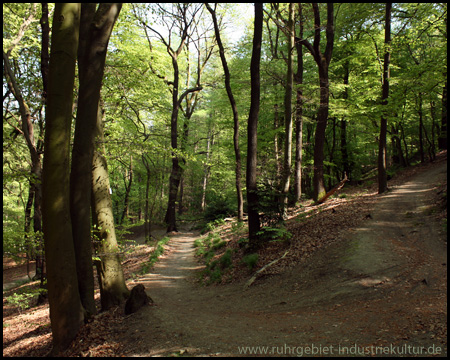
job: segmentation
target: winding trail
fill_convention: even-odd
[[[270,278],[244,292],[242,283],[219,286],[200,287],[195,281],[195,274],[199,267],[194,258],[193,242],[199,235],[195,233],[180,233],[172,237],[170,254],[157,263],[151,273],[139,278],[136,282],[143,283],[156,305],[144,308],[127,319],[128,335],[124,345],[126,355],[147,356],[178,354],[217,356],[236,356],[249,354],[248,346],[261,346],[255,351],[259,355],[298,355],[309,346],[334,346],[334,352],[320,355],[344,355],[336,351],[357,344],[362,351],[373,345],[378,346],[441,346],[443,350],[436,355],[447,355],[446,339],[447,263],[446,245],[441,224],[435,223],[429,213],[429,197],[435,186],[446,178],[446,161],[422,173],[392,191],[379,197],[369,219],[335,243],[317,252],[309,261],[277,277]]]

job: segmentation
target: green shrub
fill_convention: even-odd
[[[209,262],[214,256],[215,254],[216,253],[212,250],[208,250],[210,251],[205,252],[204,256],[207,266]]]
[[[225,269],[231,266],[232,264],[232,253],[233,251],[231,249],[227,249],[223,256],[219,259],[222,270],[223,269]]]
[[[252,270],[256,265],[258,261],[259,255],[256,253],[252,254],[247,255],[242,258],[242,262],[247,265],[250,270]]]
[[[210,275],[210,279],[209,283],[220,282],[221,282],[222,278],[221,270],[218,266]]]
[[[15,306],[19,309],[19,314],[22,311],[27,309],[31,307],[33,303],[33,300],[39,296],[39,294],[43,294],[47,293],[47,289],[35,288],[37,289],[29,289],[25,292],[19,293],[15,293],[5,298],[8,303]]]
[[[282,226],[274,227],[267,226],[263,228],[256,234],[258,235],[265,241],[289,241],[292,236],[292,233],[291,233],[287,230],[285,226]]]
[[[213,242],[212,246],[211,247],[212,250],[217,250],[224,247],[225,245],[226,247],[227,242],[223,240],[218,239],[218,241]]]

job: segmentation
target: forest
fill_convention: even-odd
[[[35,329],[50,335],[50,344],[37,356],[65,354],[86,328],[101,316],[134,301],[152,302],[152,287],[146,285],[142,295],[126,267],[142,256],[130,246],[130,238],[149,250],[140,273],[147,274],[167,246],[183,246],[186,233],[194,230],[196,258],[207,266],[201,275],[211,287],[225,283],[225,270],[230,283],[244,280],[237,269],[241,266],[249,287],[270,266],[302,261],[295,249],[319,248],[329,237],[335,239],[341,226],[356,226],[356,218],[374,221],[377,215],[366,195],[380,199],[404,183],[423,171],[433,175],[447,151],[447,3],[189,3],[73,3],[3,3],[3,187],[4,331],[13,325],[5,325],[5,304],[14,305],[15,317],[39,305],[50,309],[49,322]],[[5,264],[21,265],[27,278],[13,289],[5,289]],[[434,193],[440,195],[429,203],[446,202],[446,173]],[[426,216],[441,215],[438,231],[446,230],[446,212],[430,209]],[[334,202],[352,202],[350,210],[324,206]],[[307,221],[314,221],[301,236],[293,227]],[[417,280],[435,286],[431,274]],[[183,355],[186,350],[168,349],[165,354]],[[401,210],[408,220],[416,214],[413,209]],[[413,236],[432,237],[420,228]],[[388,283],[394,275],[387,275],[376,285]],[[329,223],[334,215],[344,217]],[[227,233],[236,237],[228,243]],[[20,289],[25,282],[33,287]],[[441,339],[442,331],[432,339]]]

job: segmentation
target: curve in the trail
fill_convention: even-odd
[[[436,225],[421,220],[436,182],[446,177],[446,162],[429,171],[415,176],[409,181],[380,197],[371,213],[372,218],[344,236],[341,240],[319,251],[306,262],[280,276],[267,279],[244,292],[240,283],[223,286],[201,287],[193,281],[198,265],[194,256],[193,242],[199,235],[195,233],[179,233],[170,240],[171,251],[158,262],[150,273],[135,281],[144,284],[155,305],[144,309],[134,317],[133,324],[143,346],[129,353],[140,356],[168,354],[181,349],[189,349],[189,354],[204,355],[239,355],[240,346],[273,346],[278,347],[311,344],[349,344],[353,342],[373,344],[393,342],[400,332],[408,332],[408,341],[426,345],[431,341],[419,332],[414,333],[414,326],[425,319],[415,309],[427,299],[446,296],[432,278],[445,277],[446,252],[444,242],[439,242]],[[433,280],[418,292],[411,286],[413,278]],[[439,320],[441,316],[435,312],[434,317]]]

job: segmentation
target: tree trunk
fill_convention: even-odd
[[[128,219],[129,213],[129,201],[131,189],[133,178],[132,157],[130,154],[130,163],[129,168],[126,172],[125,177],[128,178],[128,186],[125,182],[125,191],[124,206],[120,220],[119,224],[122,224],[127,216]]]
[[[202,196],[201,207],[202,211],[206,211],[206,194],[207,184],[211,167],[209,163],[211,155],[211,145],[213,142],[213,135],[212,130],[211,128],[208,132],[207,144],[206,157],[206,161],[204,167],[204,172],[202,188]]]
[[[347,141],[347,121],[343,117],[340,122],[340,146],[342,158],[343,166],[343,172],[342,177],[344,178],[346,175],[350,180],[351,176],[351,169],[349,159]],[[344,77],[343,82],[346,87],[344,91],[343,98],[348,101],[349,70],[349,63],[345,61],[344,66]]]
[[[102,311],[106,310],[115,305],[119,305],[123,301],[129,296],[129,291],[126,286],[124,278],[115,230],[114,219],[112,208],[112,203],[110,193],[110,185],[106,159],[102,153],[105,151],[97,144],[97,149],[94,151],[92,169],[93,222],[96,226],[96,233],[97,239],[96,252],[101,261],[96,261],[97,272],[100,288]],[[99,108],[97,128],[98,139],[100,144],[103,144],[103,130],[101,112]]]
[[[280,152],[279,135],[278,128],[279,130],[279,121],[278,104],[274,104],[274,128],[273,126],[274,132],[274,153],[276,165],[276,184],[277,188],[279,188],[279,184],[282,177],[282,164],[280,158]]]
[[[419,126],[419,150],[421,163],[425,163],[424,151],[424,147],[423,142],[424,144],[423,133],[423,126],[424,128],[423,121],[423,106],[422,95],[419,91],[418,98],[418,106]]]
[[[80,44],[78,49],[79,87],[78,105],[72,156],[71,183],[71,219],[73,227],[73,237],[77,262],[78,279],[80,294],[83,305],[89,314],[95,314],[93,266],[92,261],[91,227],[90,218],[92,162],[95,130],[108,43],[113,27],[121,8],[121,4],[101,4],[96,12],[96,4],[83,3],[81,11],[80,36]]]
[[[387,116],[386,114],[387,110],[385,109],[382,115],[380,125],[379,152],[378,157],[378,193],[381,194],[387,190],[387,144],[386,140],[387,132]],[[390,28],[391,26],[391,13],[392,3],[386,3],[385,33],[385,45],[386,47],[384,57],[383,77],[382,94],[382,104],[384,108],[387,108],[389,93],[389,73],[390,55],[389,48],[391,40]]]
[[[40,288],[42,289],[46,288],[45,261],[44,246],[42,232],[42,165],[39,157],[36,162],[32,164],[34,176],[36,180],[34,186],[34,210],[33,223],[35,235],[37,236],[36,263],[36,275],[41,279]],[[48,14],[48,3],[42,3],[42,14],[40,22],[42,29],[41,52],[41,69],[43,88],[43,96],[44,108],[47,109],[48,80],[49,70],[49,53],[50,31]],[[39,156],[42,149],[42,141],[38,140],[36,146],[37,155]],[[41,294],[40,299],[48,297]],[[43,125],[40,130],[43,134]]]
[[[178,119],[179,105],[178,98],[179,76],[177,57],[175,53],[172,57],[172,63],[174,71],[174,76],[172,96],[171,134],[171,146],[174,151],[172,154],[172,168],[169,180],[169,192],[167,212],[164,220],[168,225],[167,232],[177,231],[176,218],[176,204],[179,185],[181,178],[181,168],[179,164],[179,157],[175,152],[178,147]]]
[[[320,97],[320,103],[317,118],[317,123],[315,135],[314,154],[313,197],[315,201],[322,197],[326,192],[324,181],[324,156],[325,132],[328,118],[329,98],[329,88],[328,69],[331,59],[334,42],[334,8],[332,3],[327,3],[327,17],[326,34],[327,42],[323,55],[320,49],[320,38],[321,28],[319,7],[317,3],[313,3],[314,18],[315,24],[315,30],[314,41],[312,45],[306,39],[298,39],[298,42],[306,47],[313,56],[318,67],[319,73]]]
[[[293,130],[292,109],[293,76],[293,67],[294,63],[293,58],[293,53],[295,45],[294,20],[294,4],[289,2],[289,17],[287,22],[288,50],[287,72],[285,98],[284,104],[285,108],[285,140],[283,170],[283,177],[281,187],[281,192],[282,196],[281,201],[281,215],[283,219],[287,219],[288,197],[290,182],[292,158],[292,134]]]
[[[303,49],[302,44],[296,43],[297,59],[297,72],[294,77],[294,79],[297,85],[296,98],[296,109],[295,132],[296,145],[295,152],[294,188],[294,198],[295,204],[301,200],[302,186],[301,188],[302,176],[301,168],[302,164],[302,153],[303,141],[302,137],[303,133],[303,92],[302,88],[303,80]],[[302,6],[299,2],[299,13],[300,29],[299,34],[300,38],[303,38],[303,29]]]
[[[235,168],[235,185],[237,194],[238,214],[238,221],[242,221],[243,217],[243,198],[241,182],[241,157],[239,145],[239,120],[236,102],[232,93],[230,81],[230,74],[225,55],[224,47],[221,40],[219,28],[215,11],[207,4],[205,4],[212,16],[215,30],[215,35],[219,48],[219,52],[225,76],[225,85],[227,93],[233,113],[234,127],[233,139],[236,163]]]
[[[47,270],[47,280],[51,323],[53,338],[53,348],[52,353],[55,355],[67,347],[74,338],[83,322],[84,313],[79,294],[71,223],[70,219],[69,186],[70,135],[72,115],[72,106],[76,56],[77,52],[80,11],[80,4],[71,4],[57,3],[55,7],[52,34],[48,94],[47,118],[45,136],[45,154],[43,168],[43,224]]]
[[[151,174],[149,161],[147,159],[145,154],[142,154],[142,160],[144,165],[146,169],[146,185],[145,200],[144,221],[144,227],[145,243],[147,243],[151,238],[151,229],[149,215],[149,200],[150,180],[150,176]]]
[[[438,147],[442,150],[447,149],[447,80],[443,89],[442,98],[442,110],[441,123],[441,127],[439,136],[438,141]],[[445,72],[445,76],[446,78],[446,74]]]
[[[258,245],[258,236],[257,234],[260,230],[260,222],[258,209],[259,203],[257,189],[257,129],[260,101],[260,65],[263,19],[263,4],[259,3],[255,3],[255,12],[254,29],[253,46],[250,71],[251,75],[251,98],[250,111],[248,121],[248,140],[247,163],[247,172],[246,176],[247,194],[249,237],[249,242],[250,248],[256,248]]]
[[[324,147],[326,135],[325,133],[328,117],[329,93],[328,71],[328,67],[326,64],[322,64],[319,68],[320,84],[320,104],[317,119],[317,123],[315,135],[314,154],[314,177],[313,175],[314,193],[313,197],[316,201],[325,195],[326,192],[324,180],[324,167],[323,163],[324,159]]]

